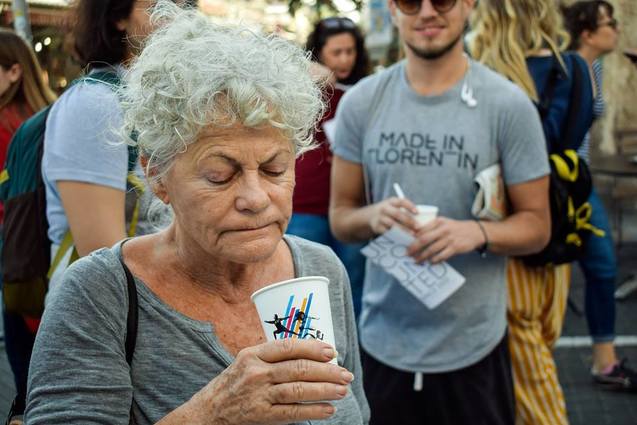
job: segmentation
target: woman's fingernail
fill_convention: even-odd
[[[353,381],[354,377],[354,376],[351,372],[347,371],[343,371],[341,374],[342,378],[348,383]]]
[[[341,397],[342,398],[346,396],[347,394],[348,389],[347,386],[340,386],[337,390],[337,395]]]
[[[323,347],[323,352],[324,356],[330,359],[332,359],[335,357],[336,353],[334,349],[330,347],[325,347],[324,349]]]

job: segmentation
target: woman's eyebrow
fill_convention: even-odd
[[[281,149],[277,151],[267,159],[264,161],[260,163],[263,164],[267,164],[275,160],[279,155],[284,154],[290,152],[284,149]]]
[[[220,159],[226,162],[234,168],[240,168],[241,164],[235,159],[225,154],[218,152],[209,152],[203,155],[197,160],[197,165],[207,160],[214,159]]]
[[[220,152],[210,152],[201,157],[198,162],[204,161],[208,159],[221,159],[227,162],[234,167],[241,167],[241,163],[239,161],[232,157]],[[272,154],[270,157],[260,163],[260,165],[267,164],[273,161],[282,154],[288,153],[287,149],[280,149]]]

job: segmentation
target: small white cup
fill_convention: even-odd
[[[437,206],[427,205],[417,205],[418,214],[416,215],[416,219],[420,226],[423,226],[437,217],[439,209]]]
[[[335,348],[335,342],[329,297],[329,281],[326,277],[316,276],[308,276],[279,282],[260,289],[252,294],[251,298],[257,309],[265,335],[268,341],[290,338],[307,339],[319,339]],[[330,362],[337,364],[336,357]]]

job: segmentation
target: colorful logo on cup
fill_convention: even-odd
[[[298,338],[303,339],[310,337],[316,339],[323,340],[325,334],[319,330],[312,327],[313,322],[319,321],[321,318],[311,316],[310,312],[312,307],[313,293],[303,299],[300,306],[294,304],[294,295],[290,295],[285,312],[282,316],[275,314],[273,320],[266,320],[265,323],[274,325],[275,329],[273,332],[274,339]]]

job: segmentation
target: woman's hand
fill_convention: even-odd
[[[312,340],[285,339],[266,343],[241,350],[232,364],[221,374],[214,379],[182,407],[188,406],[189,414],[180,417],[192,424],[274,425],[301,421],[326,419],[334,414],[335,408],[327,401],[343,399],[347,393],[349,384],[353,379],[353,375],[342,367],[328,363],[335,355],[334,348],[324,343]]]
[[[379,235],[384,233],[396,224],[400,225],[411,231],[416,231],[419,225],[415,219],[415,215],[418,211],[413,203],[407,199],[403,199],[395,197],[391,197],[373,205],[373,209],[370,218],[370,226],[373,233]]]

